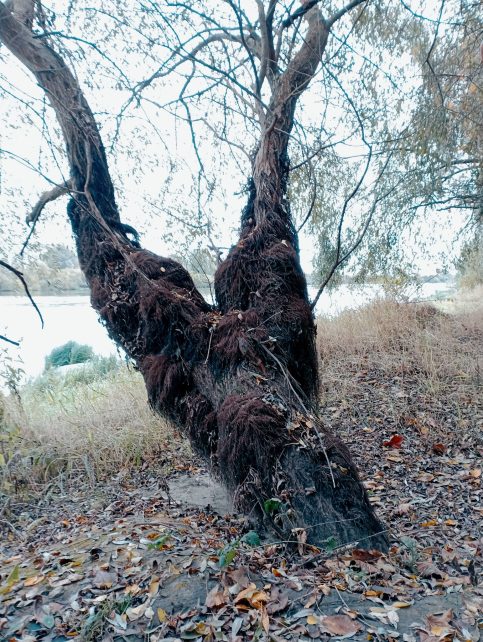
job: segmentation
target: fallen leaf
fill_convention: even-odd
[[[367,561],[374,560],[379,558],[383,555],[380,551],[374,550],[354,549],[351,555],[354,560],[362,561],[366,562]]]
[[[404,436],[398,434],[393,434],[389,440],[383,442],[383,446],[388,447],[400,449],[404,440]]]
[[[442,455],[446,452],[446,446],[442,443],[434,443],[432,447],[432,449],[435,454]]]
[[[303,556],[305,551],[305,545],[307,541],[307,533],[305,529],[301,528],[295,528],[291,531],[295,533],[295,534],[297,538],[298,545],[298,551],[301,556]]]
[[[390,454],[386,456],[387,460],[399,463],[401,463],[404,461],[402,457],[398,454]]]
[[[450,609],[444,612],[428,615],[426,619],[429,627],[432,634],[441,637],[445,637],[454,631],[453,627],[451,627],[450,622],[453,616],[453,611]]]
[[[159,585],[160,583],[158,579],[153,578],[149,586],[149,592],[150,596],[152,596],[156,595],[159,589]]]
[[[40,583],[44,580],[44,576],[34,576],[28,578],[24,581],[24,585],[25,587],[29,587],[34,586]]]
[[[356,634],[362,628],[360,624],[346,615],[335,615],[331,616],[324,616],[320,618],[320,623],[325,631],[333,635],[347,636],[348,637]]]
[[[269,618],[267,611],[264,606],[263,608],[262,606],[261,613],[261,620],[262,626],[266,634],[270,633],[269,632],[270,625]]]
[[[108,589],[112,587],[114,582],[116,578],[114,574],[101,570],[96,573],[93,580],[93,584],[96,588],[103,589]]]
[[[277,587],[273,587],[270,596],[270,601],[267,606],[267,612],[271,615],[278,612],[282,611],[288,606],[289,600],[288,593],[282,592]]]
[[[434,474],[424,472],[420,474],[416,478],[417,481],[428,482],[430,482],[434,480]]]
[[[399,616],[397,612],[390,606],[386,608],[382,607],[374,607],[370,609],[371,615],[383,622],[389,623],[396,627],[399,620]]]
[[[126,615],[129,620],[130,621],[134,621],[140,618],[145,612],[148,606],[147,602],[144,603],[136,607],[130,607],[126,609]]]
[[[223,591],[220,591],[220,587],[218,583],[208,593],[205,601],[205,605],[209,608],[217,608],[223,606],[227,600],[225,595]]]
[[[20,575],[20,566],[16,565],[7,578],[5,585],[0,588],[0,594],[4,595],[10,592],[14,585],[19,581]]]
[[[238,593],[238,594],[234,601],[236,603],[245,599],[246,599],[252,595],[257,589],[255,584],[254,583],[250,583],[247,588],[246,588]]]

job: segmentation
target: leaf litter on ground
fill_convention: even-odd
[[[481,387],[449,381],[443,394],[430,393],[408,366],[389,375],[368,362],[364,368],[348,365],[344,375],[357,381],[356,396],[349,404],[342,397],[324,404],[323,419],[333,426],[351,448],[371,501],[389,529],[392,545],[387,554],[347,546],[334,540],[318,550],[306,546],[304,529],[294,534],[294,546],[259,539],[242,517],[184,505],[170,498],[164,477],[154,468],[125,473],[95,488],[78,485],[26,501],[11,500],[3,514],[0,554],[0,640],[16,642],[83,640],[95,642],[184,640],[242,642],[246,640],[317,640],[338,639],[422,642],[479,640],[483,608],[481,523],[483,514],[481,491],[483,409]],[[180,466],[177,474],[194,475],[200,471],[192,461]]]

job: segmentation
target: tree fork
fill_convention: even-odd
[[[237,505],[287,539],[294,539],[294,529],[305,529],[310,543],[319,544],[332,537],[341,545],[358,542],[360,546],[387,548],[386,532],[374,513],[345,446],[322,426],[315,409],[317,370],[314,322],[308,302],[306,281],[299,263],[297,240],[285,199],[286,151],[296,98],[307,84],[307,70],[313,75],[318,64],[303,47],[296,58],[301,64],[279,80],[279,105],[273,105],[272,121],[259,149],[266,149],[266,165],[260,173],[254,166],[249,202],[243,214],[241,239],[216,275],[217,308],[208,305],[196,289],[188,272],[178,263],[143,250],[127,236],[130,230],[121,223],[99,130],[79,84],[58,54],[41,39],[32,37],[31,18],[25,12],[25,0],[19,15],[0,1],[0,39],[35,76],[45,90],[62,126],[75,194],[67,209],[76,239],[80,263],[90,286],[92,304],[104,321],[112,338],[134,359],[145,380],[150,402],[157,411],[175,421],[235,495]],[[320,59],[327,36],[324,23],[310,11],[308,42],[321,44],[316,52]]]

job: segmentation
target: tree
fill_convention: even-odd
[[[294,529],[302,529],[315,544],[334,536],[340,544],[357,541],[362,546],[386,548],[386,531],[375,516],[346,447],[323,424],[317,414],[317,364],[314,321],[299,260],[298,242],[287,199],[288,149],[297,104],[318,69],[333,25],[365,0],[354,0],[326,18],[313,0],[281,19],[277,35],[274,31],[275,0],[265,5],[259,0],[258,33],[241,23],[236,31],[218,33],[216,29],[206,39],[236,40],[253,71],[255,89],[238,88],[254,98],[260,129],[248,189],[248,201],[242,213],[240,239],[217,269],[215,277],[216,307],[206,304],[186,270],[176,261],[158,256],[140,247],[133,229],[121,222],[103,143],[93,114],[75,76],[44,36],[33,32],[35,2],[31,0],[17,0],[7,5],[0,1],[0,37],[5,46],[29,69],[46,93],[62,129],[70,170],[69,180],[58,192],[70,191],[68,214],[76,239],[79,262],[91,289],[91,299],[112,337],[135,362],[144,377],[151,405],[183,428],[193,444],[232,491],[239,507],[258,519],[265,519],[282,538],[294,538]],[[251,24],[239,5],[229,2],[238,20]]]
[[[333,40],[323,61],[325,94],[329,103],[343,115],[337,134],[338,143],[318,150],[307,164],[301,151],[294,160],[295,170],[291,172],[295,220],[313,235],[317,244],[315,271],[321,283],[335,285],[344,268],[363,283],[370,276],[386,275],[413,265],[415,257],[427,254],[434,242],[426,229],[432,226],[436,240],[445,225],[460,235],[481,237],[481,134],[483,123],[481,73],[481,29],[478,3],[444,1],[433,4],[401,1],[392,3],[371,3],[353,26],[348,43]],[[373,161],[358,191],[352,198],[347,208],[342,205],[364,172],[370,153]],[[360,128],[361,122],[368,145],[364,146],[354,135]],[[338,250],[344,261],[333,271]]]

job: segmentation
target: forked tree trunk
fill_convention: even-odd
[[[322,426],[316,413],[317,367],[314,320],[309,305],[305,278],[300,266],[297,239],[285,198],[288,169],[287,147],[297,98],[313,76],[328,36],[318,11],[310,12],[305,44],[295,58],[290,71],[274,79],[274,96],[254,162],[248,204],[243,213],[240,239],[214,277],[218,306],[207,305],[185,268],[174,261],[154,255],[128,239],[126,227],[120,221],[103,145],[93,116],[79,86],[61,58],[45,42],[32,36],[30,18],[12,13],[0,1],[0,39],[33,74],[48,96],[64,133],[71,170],[72,198],[67,209],[77,242],[80,264],[90,286],[92,304],[104,321],[111,337],[135,361],[145,380],[150,402],[159,413],[170,418],[185,432],[196,449],[231,490],[239,508],[266,524],[285,539],[294,539],[293,529],[306,529],[308,542],[319,544],[332,537],[339,545],[358,541],[360,546],[387,548],[387,535],[374,513],[345,446]]]

